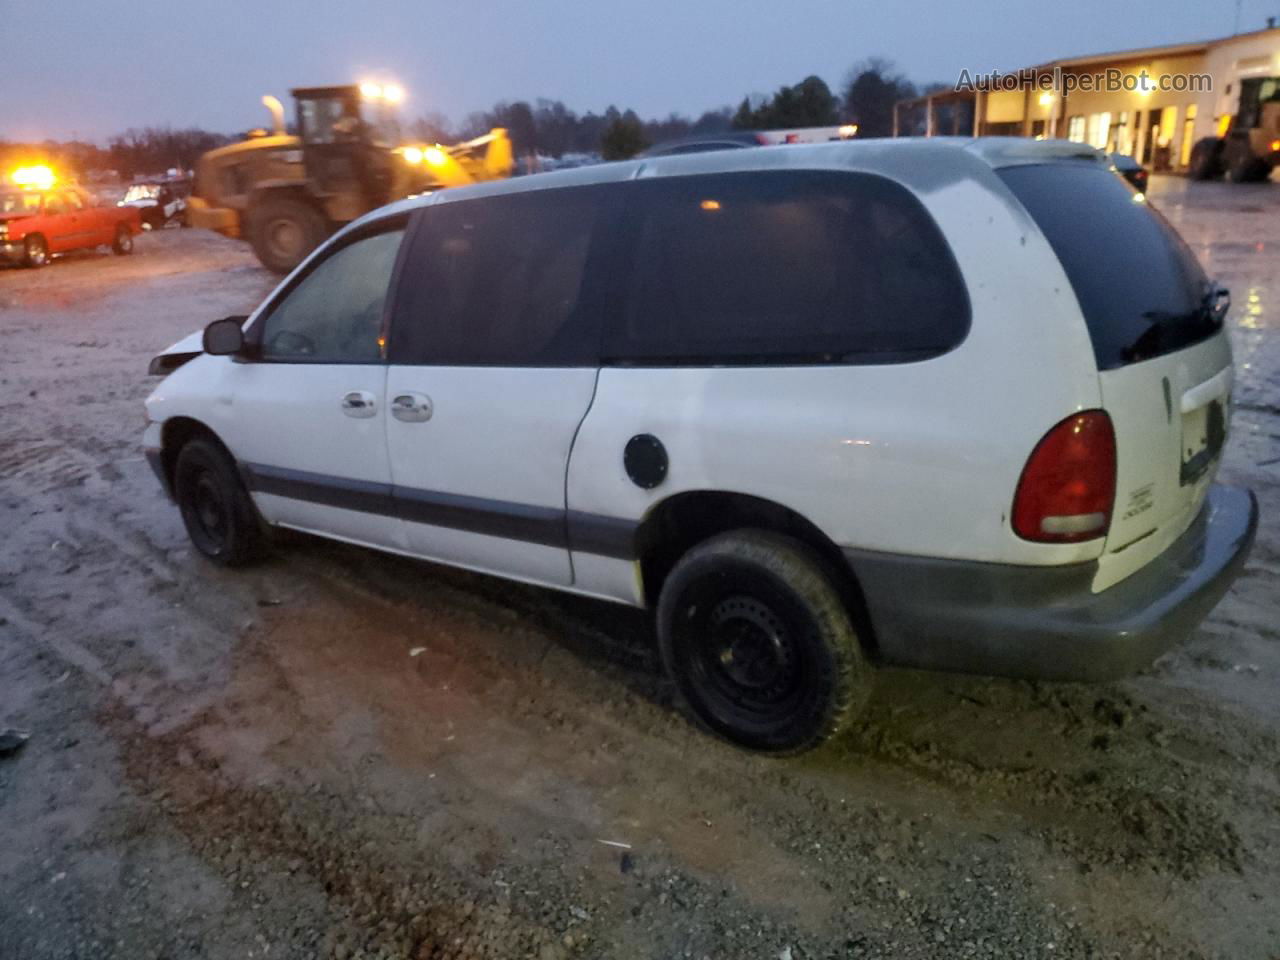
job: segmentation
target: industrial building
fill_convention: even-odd
[[[1224,38],[1063,59],[1008,73],[978,76],[962,75],[955,89],[942,90],[895,105],[894,135],[996,135],[1070,139],[1110,151],[1126,154],[1158,170],[1185,170],[1197,139],[1222,134],[1239,111],[1242,88],[1253,102],[1245,104],[1246,111],[1280,95],[1280,30],[1271,19],[1266,29]],[[1263,83],[1241,83],[1253,79]]]

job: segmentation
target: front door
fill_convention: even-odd
[[[385,429],[386,368],[383,357],[383,312],[392,270],[403,234],[402,222],[391,228],[364,234],[330,251],[262,312],[248,333],[259,354],[253,362],[228,363],[219,405],[226,407],[214,427],[227,442],[245,474],[256,504],[267,521],[371,545],[398,548],[403,544],[392,501]]]
[[[50,253],[64,252],[76,249],[81,246],[77,219],[69,207],[63,191],[49,191],[44,195],[43,214],[44,223],[42,225]]]
[[[608,194],[598,187],[577,187],[456,201],[442,199],[424,210],[406,259],[393,325],[387,388],[389,449],[395,493],[411,549],[424,556],[533,582],[566,585],[573,581],[567,542],[565,499],[566,467],[576,432],[591,403],[597,375],[601,302],[594,240],[604,219]]]

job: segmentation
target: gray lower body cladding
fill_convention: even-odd
[[[883,659],[904,666],[1050,680],[1107,680],[1142,669],[1194,629],[1223,596],[1245,563],[1259,522],[1256,498],[1247,490],[1214,485],[1195,521],[1165,552],[1125,580],[1098,594],[1091,591],[1096,563],[1051,567],[1018,566],[934,559],[851,549],[844,552],[859,579]]]

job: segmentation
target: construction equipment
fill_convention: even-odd
[[[1280,160],[1280,77],[1240,79],[1239,103],[1236,114],[1226,119],[1226,125],[1220,136],[1202,138],[1193,147],[1190,159],[1189,171],[1192,178],[1200,180],[1212,179],[1225,173],[1232,183],[1265,181]]]
[[[274,132],[256,131],[244,141],[210,151],[199,158],[188,215],[191,226],[209,228],[227,236],[247,238],[264,267],[286,274],[338,227],[387,202],[436,189],[508,177],[512,171],[512,148],[505,129],[499,127],[473,140],[450,146],[423,143],[393,146],[395,127],[389,109],[404,96],[397,86],[353,85],[301,88],[291,91],[296,105],[296,136],[286,132],[283,106],[276,97],[264,96],[263,103],[272,112]]]

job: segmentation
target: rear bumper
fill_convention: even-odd
[[[1125,580],[1098,594],[1091,591],[1096,563],[1056,567],[1016,566],[923,558],[856,550],[844,551],[862,587],[881,654],[888,662],[917,667],[1039,679],[1106,680],[1140,670],[1193,630],[1223,596],[1244,565],[1256,533],[1259,507],[1251,491],[1214,485],[1197,519],[1165,552]]]

